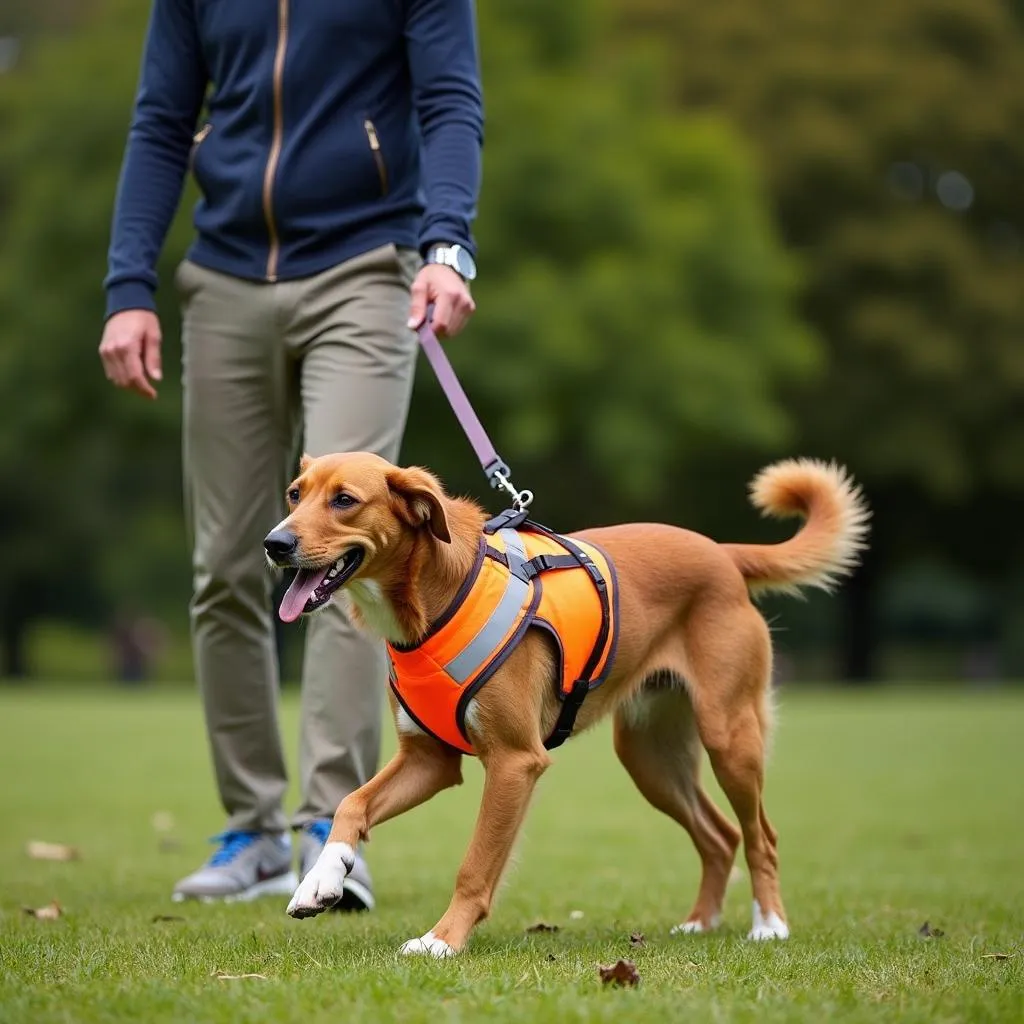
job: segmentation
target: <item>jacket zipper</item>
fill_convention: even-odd
[[[364,128],[378,173],[382,195],[386,196],[388,192],[388,180],[386,167],[381,149],[379,138],[372,120],[366,119],[364,123]]]
[[[206,122],[201,129],[194,134],[192,145],[189,156],[189,168],[190,172],[194,171],[195,160],[199,149],[202,144],[212,131],[213,127],[211,123]]]
[[[273,188],[283,140],[283,105],[282,90],[284,63],[288,37],[288,0],[278,0],[278,37],[273,72],[273,136],[264,175],[263,192],[263,207],[269,235],[269,249],[266,270],[266,280],[271,283],[277,280],[280,244],[273,208]]]

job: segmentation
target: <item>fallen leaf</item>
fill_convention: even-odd
[[[919,936],[926,938],[940,938],[944,936],[944,930],[940,929],[933,929],[928,921],[925,921],[918,931]]]
[[[80,853],[77,848],[65,844],[40,841],[29,841],[26,848],[29,857],[33,859],[65,862],[80,859]]]
[[[163,922],[184,922],[187,918],[176,915],[171,915],[160,914],[152,916],[152,923]]]
[[[580,910],[574,910],[570,912],[569,916],[571,920],[580,920],[584,918],[584,912]]]
[[[40,908],[22,907],[23,911],[30,916],[40,920],[58,920],[62,915],[63,911],[58,901],[54,900],[48,905]]]
[[[633,932],[630,936],[630,944],[635,947],[645,945],[645,937],[643,933],[639,932]]]
[[[164,811],[158,811],[152,816],[151,823],[155,831],[160,832],[172,832],[176,824],[174,816],[170,812]]]
[[[538,922],[526,928],[526,933],[554,933],[559,931],[559,926],[548,924],[544,922]]]
[[[982,954],[980,958],[985,959],[999,960],[1001,961],[1013,958],[1017,954],[1013,953],[991,953],[989,954]]]
[[[632,961],[623,959],[619,959],[615,964],[606,966],[599,966],[599,975],[603,985],[615,985],[636,987],[640,980],[640,975]]]
[[[265,975],[256,973],[234,974],[227,973],[219,970],[211,971],[211,977],[221,980],[234,980],[255,979],[268,980]]]

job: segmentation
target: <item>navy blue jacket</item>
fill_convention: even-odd
[[[202,195],[193,214],[196,236],[187,256],[203,266],[253,280],[285,280],[315,273],[387,242],[424,249],[433,242],[460,243],[473,251],[471,228],[479,186],[483,121],[473,0],[153,0],[136,101],[117,193],[105,285],[108,315],[127,308],[155,308],[156,264],[191,166]]]

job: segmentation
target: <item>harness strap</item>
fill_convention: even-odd
[[[447,673],[458,683],[464,683],[488,663],[503,639],[508,635],[526,603],[531,585],[527,579],[513,571],[509,575],[503,594],[494,610],[477,633],[458,654],[444,666]],[[521,563],[525,558],[525,550],[518,536],[511,529],[506,537],[503,533],[511,568],[511,560],[517,558]]]
[[[493,534],[505,529],[514,529],[524,524],[528,517],[528,510],[507,509],[487,521],[484,525],[483,530],[485,534]]]
[[[579,679],[573,684],[573,688],[566,696],[561,706],[559,714],[552,732],[544,744],[545,749],[553,749],[561,745],[571,736],[578,713],[589,690],[589,685],[586,679]]]

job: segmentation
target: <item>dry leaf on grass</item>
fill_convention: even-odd
[[[181,916],[175,915],[158,914],[153,916],[151,920],[153,923],[162,922],[183,922],[187,919]]]
[[[572,910],[569,915],[570,920],[580,920],[584,918],[584,912],[580,910]]]
[[[939,938],[943,937],[945,933],[944,930],[931,927],[929,922],[925,921],[918,931],[919,936],[926,938]]]
[[[63,912],[61,907],[57,900],[53,900],[49,905],[39,908],[32,908],[24,905],[22,909],[26,914],[39,920],[57,920],[62,916]]]
[[[211,977],[221,980],[233,980],[256,979],[267,980],[266,975],[255,973],[233,974],[218,970],[211,972]]]
[[[40,841],[28,841],[26,848],[29,857],[33,859],[63,862],[80,859],[80,853],[77,848],[65,844]]]
[[[597,968],[603,985],[636,986],[640,980],[640,975],[634,963],[630,960],[620,959],[614,964]]]
[[[151,823],[154,830],[158,832],[164,833],[173,831],[176,823],[174,817],[170,812],[164,811],[156,811],[151,818]]]
[[[554,933],[559,931],[559,926],[546,923],[541,921],[529,926],[526,930],[526,934],[535,933]]]
[[[1003,961],[1013,958],[1016,954],[1014,953],[991,953],[987,954],[982,954],[981,959],[987,959]]]
[[[632,932],[630,936],[630,944],[635,947],[645,945],[646,940],[643,932]]]

